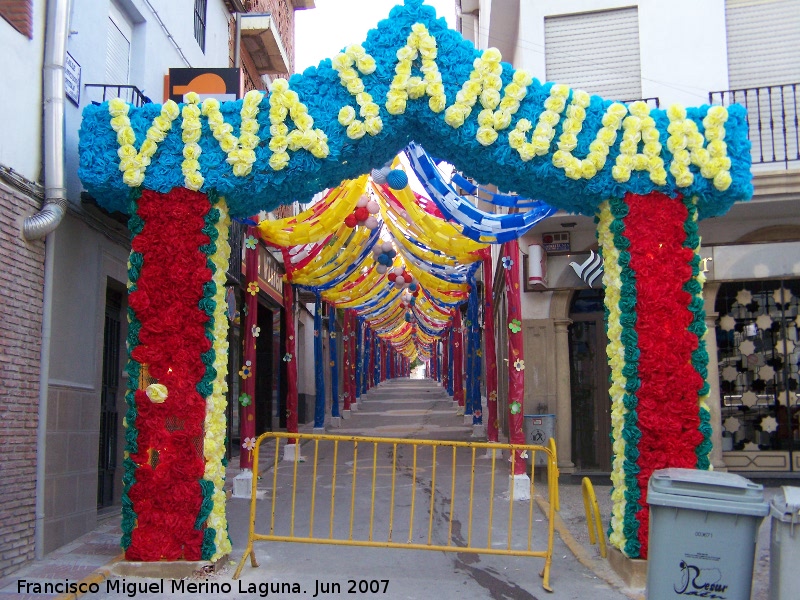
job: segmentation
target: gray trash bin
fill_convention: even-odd
[[[783,486],[781,493],[774,497],[770,506],[771,524],[770,547],[770,600],[795,600],[800,593],[800,487]]]
[[[659,600],[692,596],[738,600],[750,599],[758,527],[769,510],[769,505],[763,498],[763,487],[735,474],[688,469],[673,468],[655,471],[649,480],[647,501],[650,505],[650,518],[647,587],[647,600]]]
[[[551,414],[539,414],[537,415],[524,415],[525,443],[529,445],[539,445],[547,447],[549,443],[549,438],[555,438],[555,415]],[[547,454],[538,451],[535,455],[535,466],[547,466]],[[532,464],[530,455],[528,458],[528,464]]]

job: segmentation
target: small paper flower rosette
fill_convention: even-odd
[[[157,404],[164,403],[168,396],[168,391],[166,385],[156,383],[148,385],[145,391],[147,396],[153,403]]]

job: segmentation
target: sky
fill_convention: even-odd
[[[375,28],[381,19],[387,18],[392,7],[398,4],[402,4],[402,0],[315,0],[316,8],[308,10],[299,10],[295,12],[295,71],[299,73],[309,66],[316,66],[322,59],[331,58],[347,45],[364,43],[368,30]],[[455,29],[455,0],[424,0],[435,9],[438,17],[445,17],[450,27]]]

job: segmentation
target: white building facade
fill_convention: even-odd
[[[462,32],[480,48],[497,47],[515,68],[525,68],[541,81],[554,81],[617,101],[646,100],[651,107],[740,103],[748,107],[755,193],[752,201],[734,206],[726,215],[700,222],[706,273],[705,300],[714,432],[712,462],[716,468],[747,472],[800,473],[800,449],[798,392],[800,263],[800,155],[798,151],[798,106],[800,102],[800,0],[724,0],[659,2],[655,0],[460,0]],[[526,381],[525,414],[555,414],[560,467],[566,472],[609,471],[611,462],[610,419],[602,292],[599,277],[591,290],[568,264],[584,262],[598,247],[592,218],[559,213],[534,227],[520,241],[526,272],[537,276],[540,261],[526,261],[530,245],[545,249],[546,285],[528,285],[522,301],[526,336]]]
[[[103,211],[83,190],[78,176],[80,130],[84,107],[120,96],[135,105],[166,100],[169,68],[230,68],[234,63],[235,13],[271,13],[275,34],[288,54],[275,76],[292,73],[294,10],[314,7],[312,0],[94,0],[90,2],[62,0],[20,0],[0,5],[0,42],[5,52],[0,71],[7,92],[0,94],[2,137],[0,144],[0,275],[3,292],[0,307],[0,421],[0,442],[3,446],[0,521],[0,577],[94,529],[104,516],[119,518],[125,416],[128,257],[131,248],[126,216]],[[63,170],[60,186],[63,209],[47,231],[31,232],[24,225],[43,213],[48,171]],[[269,79],[243,43],[241,53],[245,89],[266,89]],[[48,118],[64,136],[56,146],[48,144]],[[49,90],[47,73],[55,70],[64,75],[64,83]],[[54,168],[47,160],[55,155],[63,156],[63,169]],[[55,36],[61,47],[60,58],[48,51]],[[63,114],[56,121],[47,105],[63,106]]]

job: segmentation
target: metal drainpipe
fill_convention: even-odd
[[[27,240],[35,240],[43,238],[58,227],[66,211],[67,201],[64,170],[64,68],[68,29],[68,20],[70,0],[48,0],[46,7],[46,21],[43,78],[43,103],[44,107],[43,126],[44,134],[43,155],[45,186],[45,202],[40,212],[25,219],[22,228],[22,235]]]
[[[66,192],[64,182],[63,143],[64,111],[64,69],[70,0],[47,0],[46,16],[43,94],[44,98],[44,132],[45,204],[40,212],[26,219],[23,225],[23,236],[28,240],[39,239],[49,234],[58,226],[66,211]],[[38,406],[36,481],[35,486],[35,558],[40,559],[44,556],[45,482],[45,468],[50,350],[53,292],[53,281],[55,249],[52,237],[45,242],[44,287]]]

